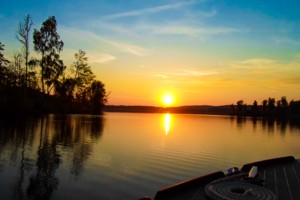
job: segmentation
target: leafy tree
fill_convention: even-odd
[[[88,58],[83,50],[79,50],[78,53],[75,53],[75,61],[72,65],[71,68],[71,72],[74,76],[76,83],[77,92],[80,94],[89,86],[95,77],[95,76],[92,71],[90,66],[88,64]]]
[[[279,115],[285,116],[287,114],[288,110],[288,102],[285,96],[282,96],[284,97],[280,97],[282,98],[276,102],[277,106],[276,108]]]
[[[288,106],[288,102],[285,96],[281,97],[281,98],[280,102],[281,100],[281,105],[283,108],[287,108]]]
[[[28,71],[27,78],[27,87],[34,89],[38,89],[39,88],[38,83],[38,79],[36,75],[38,73],[34,70],[30,70],[32,71]],[[37,59],[33,58],[28,61],[28,69],[33,69],[40,65],[40,61]]]
[[[267,100],[263,100],[262,103],[263,114],[264,113],[268,110],[267,109],[268,101]]]
[[[44,77],[46,81],[45,82],[47,86],[47,92],[45,93],[49,94],[52,89],[55,85],[55,84],[63,73],[66,68],[63,63],[63,61],[59,59],[59,54],[58,54],[51,52],[49,55],[45,56],[44,63],[45,66],[47,66],[44,71]]]
[[[1,51],[4,51],[4,47],[5,45],[0,42],[0,68],[1,67],[9,63],[10,62],[6,59],[4,57],[3,53]]]
[[[22,64],[23,60],[22,59],[22,55],[18,53],[15,53],[13,58],[13,62],[9,65],[9,67],[12,73],[12,77],[10,77],[14,79],[14,86],[22,86],[24,82],[23,79],[24,78],[23,76],[24,74],[22,68]]]
[[[251,112],[252,110],[252,115],[257,116],[258,114],[258,103],[256,100],[253,102],[252,108]]]
[[[64,101],[72,102],[73,100],[74,93],[74,89],[76,84],[75,79],[71,78],[64,78],[60,81],[55,83],[55,92],[58,97],[59,97]]]
[[[8,84],[12,81],[7,80],[10,79],[11,79],[11,73],[10,69],[5,66],[9,63],[11,63],[3,56],[5,55],[1,52],[4,51],[4,47],[5,45],[0,42],[0,78],[1,76],[0,81],[0,90],[2,86],[10,85]]]
[[[289,107],[291,114],[299,117],[300,115],[300,100],[296,101],[295,100],[291,100],[289,104]]]
[[[253,102],[253,106],[255,110],[258,108],[258,104],[256,100]]]
[[[246,104],[245,105],[243,100],[239,100],[237,103],[237,114],[240,115],[241,115],[245,114],[245,110]]]
[[[273,98],[269,97],[268,102],[268,112],[270,113],[267,113],[271,116],[274,116],[275,114],[276,108],[275,103],[276,105],[276,101],[275,98]]]
[[[19,25],[16,37],[21,42],[23,46],[23,50],[25,61],[25,85],[27,88],[28,84],[28,65],[29,59],[28,61],[29,53],[29,35],[31,28],[33,24],[32,20],[30,15],[29,14],[25,16],[24,21],[19,23]]]
[[[51,91],[53,85],[59,76],[63,74],[65,67],[60,59],[59,53],[63,48],[64,43],[60,40],[60,36],[58,35],[56,26],[57,26],[56,20],[54,16],[50,16],[46,21],[44,21],[40,30],[35,29],[33,34],[34,44],[34,50],[41,54],[42,57],[40,62],[41,70],[41,76],[42,92],[45,93],[45,82],[48,86],[47,93]]]
[[[89,92],[89,98],[91,106],[91,111],[94,113],[100,113],[102,109],[107,101],[107,95],[106,93],[104,84],[100,81],[93,81],[93,82],[90,87]]]

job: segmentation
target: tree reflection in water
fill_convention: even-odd
[[[6,165],[18,166],[17,175],[13,182],[13,191],[8,191],[12,196],[8,194],[3,195],[13,199],[50,199],[54,191],[58,189],[59,180],[56,176],[56,172],[62,162],[62,158],[60,150],[67,147],[71,153],[72,164],[70,172],[76,181],[84,168],[84,164],[92,153],[92,149],[93,143],[97,141],[101,138],[103,131],[103,118],[100,116],[74,115],[50,115],[39,119],[35,119],[11,121],[0,121],[0,165],[3,169]]]
[[[247,120],[251,120],[253,125],[253,129],[255,129],[258,127],[256,126],[261,126],[263,130],[264,130],[269,133],[274,133],[276,129],[277,131],[278,129],[281,134],[285,134],[287,132],[287,128],[294,129],[300,129],[300,126],[299,119],[291,119],[289,120],[285,119],[265,118],[256,118],[236,117],[232,117],[231,120],[232,121],[236,120],[236,123],[237,127],[241,129],[242,127],[246,125],[247,121]]]

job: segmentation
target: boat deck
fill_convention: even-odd
[[[248,173],[252,166],[257,166],[259,175],[261,176],[263,181],[262,183],[263,187],[264,187],[271,191],[277,196],[278,200],[296,200],[300,199],[300,160],[296,160],[292,155],[287,157],[279,158],[268,160],[256,162],[244,165],[241,169],[241,172]],[[209,200],[205,194],[205,186],[209,183],[217,179],[224,178],[226,175],[220,171],[201,177],[177,184],[173,186],[158,191],[154,199],[156,200]]]

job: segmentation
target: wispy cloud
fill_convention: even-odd
[[[201,28],[197,28],[189,26],[178,26],[174,25],[176,26],[167,26],[160,29],[156,29],[156,30],[154,33],[154,34],[159,35],[178,35],[197,36],[209,36],[221,34],[226,34],[231,33],[240,32],[238,29],[222,27],[213,27]]]
[[[279,62],[276,60],[265,58],[252,58],[254,59],[249,59],[241,61],[238,61],[231,64],[231,70],[237,70],[239,71],[237,72],[242,72],[238,70],[245,70],[246,70],[254,72],[258,70],[262,71],[261,70],[265,71],[269,70],[278,66]]]
[[[152,76],[154,77],[166,79],[168,78],[168,76],[164,74],[156,74]]]
[[[279,36],[275,37],[275,36],[271,38],[276,44],[286,44],[299,45],[300,43],[300,42],[287,37],[281,37],[283,36],[277,37]]]
[[[121,42],[118,42],[110,40],[104,40],[104,41],[113,46],[124,52],[131,54],[131,55],[142,56],[150,55],[151,54],[150,51],[144,48],[134,45]]]
[[[266,58],[256,58],[254,59],[250,59],[238,62],[240,63],[238,64],[241,64],[245,66],[255,66],[253,67],[260,66],[268,66],[276,63],[278,61]]]
[[[179,9],[183,7],[192,5],[201,1],[192,0],[194,1],[188,1],[175,3],[171,4],[167,4],[154,7],[142,9],[129,11],[127,12],[123,12],[105,16],[104,18],[107,19],[113,19],[125,17],[130,17],[144,15],[156,13],[168,10],[172,10]],[[204,2],[203,0],[200,2]]]
[[[116,57],[110,54],[98,53],[94,53],[88,57],[91,59],[89,59],[91,63],[104,63],[112,61],[116,59]]]
[[[131,55],[140,56],[145,56],[151,54],[151,51],[145,48],[132,44],[124,42],[121,42],[105,38],[90,31],[84,31],[77,29],[64,27],[60,27],[60,31],[64,37],[71,41],[77,41],[78,44],[83,43],[84,43],[86,47],[88,44],[92,47],[97,49],[98,46],[101,46],[101,44],[105,44],[110,46],[111,47],[112,47],[118,51],[124,52]],[[108,58],[107,56],[104,57]],[[109,58],[112,59],[112,57]]]
[[[211,75],[218,73],[215,71],[205,71],[189,70],[181,70],[181,71],[170,73],[171,75],[180,76],[196,76],[198,77]]]
[[[217,10],[215,9],[213,9],[209,11],[203,11],[199,13],[199,16],[208,18],[213,17],[217,14]]]
[[[152,75],[154,77],[166,79],[171,78],[175,78],[194,77],[202,77],[211,75],[219,73],[215,71],[208,71],[190,70],[178,70],[175,72],[171,72],[158,74]]]
[[[277,60],[266,58],[257,58],[239,61],[229,64],[227,68],[220,72],[221,76],[228,79],[228,84],[234,85],[238,81],[240,85],[244,84],[244,87],[259,88],[263,86],[269,90],[272,87],[276,85],[276,88],[283,90],[288,87],[289,88],[299,81],[299,77],[298,72],[300,60],[297,60],[297,57],[294,59],[286,61],[282,60]]]

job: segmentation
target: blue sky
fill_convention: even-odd
[[[55,16],[58,24],[58,32],[65,44],[64,49],[61,56],[68,67],[74,60],[74,53],[79,49],[86,51],[91,65],[98,78],[106,84],[107,91],[112,91],[109,100],[109,104],[138,104],[157,105],[161,96],[165,93],[172,93],[178,105],[197,104],[223,104],[234,103],[241,98],[251,104],[255,99],[259,101],[270,96],[277,98],[286,95],[288,99],[299,99],[300,89],[300,62],[300,1],[295,0],[285,1],[254,0],[248,1],[241,0],[233,1],[196,0],[184,1],[167,0],[163,1],[73,1],[54,1],[1,1],[0,14],[0,24],[1,30],[0,41],[5,44],[5,56],[10,57],[21,47],[15,37],[18,24],[26,14],[31,14],[34,24],[34,28],[40,28],[41,24],[50,16]],[[32,51],[32,56],[38,56]]]

